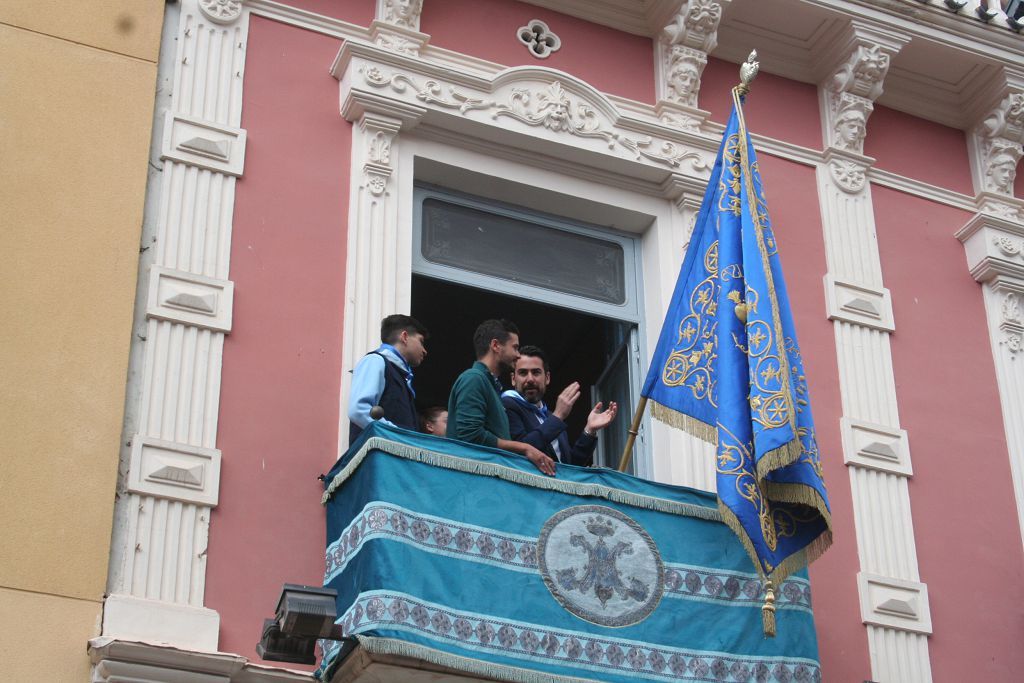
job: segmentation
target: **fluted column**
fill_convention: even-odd
[[[139,286],[147,290],[145,302],[145,331],[134,343],[141,346],[140,390],[126,409],[130,448],[123,459],[114,533],[108,597],[104,607],[103,634],[119,638],[166,642],[183,648],[216,650],[220,617],[203,606],[210,511],[217,505],[221,454],[216,448],[223,342],[231,328],[233,283],[228,278],[235,181],[243,172],[246,132],[239,127],[248,17],[241,1],[182,0],[176,35],[177,47],[170,105],[164,118],[160,154],[163,163],[159,180],[150,189],[160,197],[146,208],[157,228],[146,258],[153,260]]]
[[[1016,164],[1021,159],[1024,136],[1024,74],[1007,72],[996,104],[968,134],[976,198],[977,212],[956,235],[964,244],[970,273],[982,286],[1007,443],[1020,529],[1024,538],[1024,201],[1012,196]]]
[[[900,427],[889,337],[895,328],[889,292],[884,286],[876,236],[871,191],[866,175],[874,160],[863,155],[863,143],[874,100],[881,95],[889,62],[909,38],[884,29],[854,22],[826,58],[835,65],[819,88],[825,146],[824,161],[817,173],[828,269],[825,279],[827,314],[834,324],[842,404],[841,430],[844,455],[850,477],[860,565],[858,585],[862,619],[866,625],[873,680],[885,683],[919,683],[931,680],[927,637],[931,630],[926,584],[920,582],[908,484],[912,469],[907,432]]]

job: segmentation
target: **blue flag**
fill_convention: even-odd
[[[734,90],[734,108],[729,119],[642,393],[653,403],[653,416],[717,445],[717,493],[723,518],[740,538],[761,574],[775,583],[817,558],[832,543],[831,520],[802,362],[785,287],[776,239],[771,227],[755,152],[744,124],[740,94]]]

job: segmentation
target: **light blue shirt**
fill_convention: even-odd
[[[380,354],[387,358],[387,362],[391,362],[402,370],[406,377],[406,382],[415,395],[412,385],[413,371],[402,355],[391,344],[383,344],[373,353],[367,354],[359,361],[354,369],[349,401],[348,416],[351,422],[364,429],[373,421],[370,416],[371,408],[379,404],[385,387],[385,359]],[[388,419],[380,418],[379,423],[394,426]]]

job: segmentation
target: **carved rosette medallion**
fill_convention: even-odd
[[[243,0],[198,0],[198,6],[202,14],[215,23],[226,24],[233,22],[241,15]]]
[[[658,548],[648,533],[633,519],[612,508],[594,505],[572,507],[558,512],[545,523],[539,535],[537,550],[538,566],[545,583],[554,598],[569,612],[586,621],[605,626],[620,627],[638,623],[648,617],[659,604],[665,588],[665,569]]]
[[[1006,235],[1000,235],[993,238],[993,243],[1004,256],[1011,257],[1021,256],[1024,251],[1024,241],[1020,240],[1016,240]]]
[[[863,166],[852,161],[841,159],[834,159],[829,162],[829,168],[830,174],[833,180],[838,187],[845,192],[852,194],[858,193],[864,188],[866,180],[866,172]]]

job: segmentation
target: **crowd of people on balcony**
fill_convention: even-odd
[[[476,328],[473,338],[476,361],[457,378],[450,393],[447,409],[436,405],[418,413],[415,402],[414,371],[426,358],[427,329],[411,316],[396,314],[385,317],[381,324],[381,346],[365,355],[354,368],[348,408],[350,447],[370,423],[377,420],[385,424],[508,451],[523,456],[543,473],[554,477],[558,463],[591,466],[599,432],[613,422],[619,409],[615,402],[597,403],[588,415],[584,429],[575,442],[569,439],[566,419],[583,392],[579,382],[572,382],[556,397],[554,408],[549,408],[544,398],[552,377],[545,352],[537,346],[520,346],[518,326],[506,319],[487,319]],[[501,376],[509,376],[513,389],[503,391]]]

